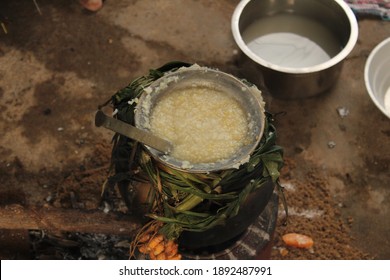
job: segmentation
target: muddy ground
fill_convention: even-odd
[[[109,165],[112,133],[93,126],[93,116],[97,106],[134,79],[169,61],[180,60],[221,69],[261,85],[261,73],[256,66],[242,55],[235,44],[230,31],[231,15],[238,1],[229,0],[219,1],[194,0],[178,1],[127,0],[106,1],[104,8],[96,13],[87,12],[75,1],[61,0],[53,1],[43,0],[37,1],[39,9],[30,1],[4,1],[0,3],[0,123],[0,206],[13,205],[66,208],[100,209],[100,191]],[[390,120],[379,111],[369,98],[364,85],[363,68],[368,55],[375,45],[390,35],[390,23],[375,19],[359,19],[359,39],[355,48],[346,60],[338,83],[327,93],[310,99],[287,101],[273,98],[271,93],[263,92],[268,111],[278,113],[275,124],[278,132],[278,143],[285,148],[286,165],[281,178],[289,205],[290,217],[287,226],[279,223],[276,229],[271,259],[390,259],[390,202]],[[25,231],[12,232],[1,230],[0,257],[5,258],[33,258]],[[280,237],[286,232],[299,232],[313,237],[315,244],[311,250],[286,248]],[[339,107],[348,109],[349,114],[342,118],[338,112]],[[13,245],[12,239],[24,240],[26,244]]]

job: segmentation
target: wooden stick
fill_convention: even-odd
[[[113,213],[106,214],[101,211],[96,210],[90,211],[75,209],[42,208],[34,207],[27,208],[18,204],[6,205],[0,208],[0,228],[7,229],[17,229],[46,230],[52,232],[72,232],[95,233],[118,235],[125,235],[132,236],[142,225],[135,217],[127,216],[123,214]]]

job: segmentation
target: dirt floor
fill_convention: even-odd
[[[261,86],[261,74],[257,67],[240,53],[231,35],[230,18],[238,1],[176,0],[126,0],[106,1],[104,8],[96,13],[85,11],[76,1],[62,0],[55,1],[43,0],[35,1],[5,0],[0,3],[0,129],[0,206],[5,209],[12,206],[97,210],[103,211],[109,206],[100,204],[101,186],[106,176],[110,158],[112,132],[93,125],[94,113],[97,107],[135,78],[172,60],[179,60],[217,68],[249,80]],[[273,98],[271,94],[264,92],[267,110],[277,114],[275,123],[278,133],[278,144],[284,147],[286,164],[281,177],[290,211],[288,225],[282,225],[283,207],[279,213],[280,221],[277,226],[271,254],[272,259],[390,259],[390,120],[377,109],[366,92],[363,77],[364,64],[370,52],[377,44],[390,35],[390,23],[375,19],[359,19],[359,39],[355,48],[346,60],[338,83],[327,93],[310,99],[287,101]],[[30,239],[39,233],[5,229],[0,230],[0,258],[37,258],[36,252],[31,251]],[[287,232],[299,232],[314,238],[314,246],[311,250],[287,248],[280,237]],[[48,250],[37,257],[58,258],[65,255]],[[341,106],[350,113],[343,117],[337,112]],[[125,248],[124,239],[109,241]],[[124,203],[116,200],[116,206],[120,213]],[[87,256],[94,259],[94,252],[88,252]],[[77,246],[68,242],[67,247]]]

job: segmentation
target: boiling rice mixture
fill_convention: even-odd
[[[248,144],[248,122],[245,111],[241,107],[239,103],[227,94],[221,91],[201,86],[198,86],[185,89],[172,91],[159,100],[153,109],[151,114],[150,121],[151,131],[155,134],[172,142],[174,149],[171,155],[178,160],[187,161],[191,163],[208,163],[217,162],[231,157],[244,145]]]

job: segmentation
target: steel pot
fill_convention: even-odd
[[[234,12],[231,24],[233,36],[238,46],[243,52],[247,56],[258,65],[264,76],[265,84],[273,95],[285,99],[291,99],[314,96],[330,89],[339,78],[343,62],[355,45],[358,37],[358,27],[356,18],[349,6],[341,0],[244,0],[239,3]],[[258,35],[260,36],[281,33],[290,33],[301,37],[321,47],[325,44],[331,43],[330,40],[320,41],[325,39],[319,35],[320,29],[326,30],[332,37],[332,44],[337,44],[338,50],[332,53],[324,49],[329,56],[327,60],[322,60],[317,63],[297,66],[276,62],[265,56],[261,49],[256,50],[250,47],[247,38],[243,36],[254,23],[260,20],[265,20],[263,25],[259,25],[261,29],[265,28],[266,32]],[[294,19],[301,19],[311,23],[299,25],[286,19],[282,22],[275,21],[271,24],[269,23],[272,18],[285,16]],[[278,59],[296,46],[288,45],[288,41],[282,42],[287,51],[275,55]],[[300,63],[309,57],[306,53],[302,53],[302,58],[292,56]],[[308,25],[311,29],[312,37],[308,32]],[[318,30],[313,26],[318,26]]]

